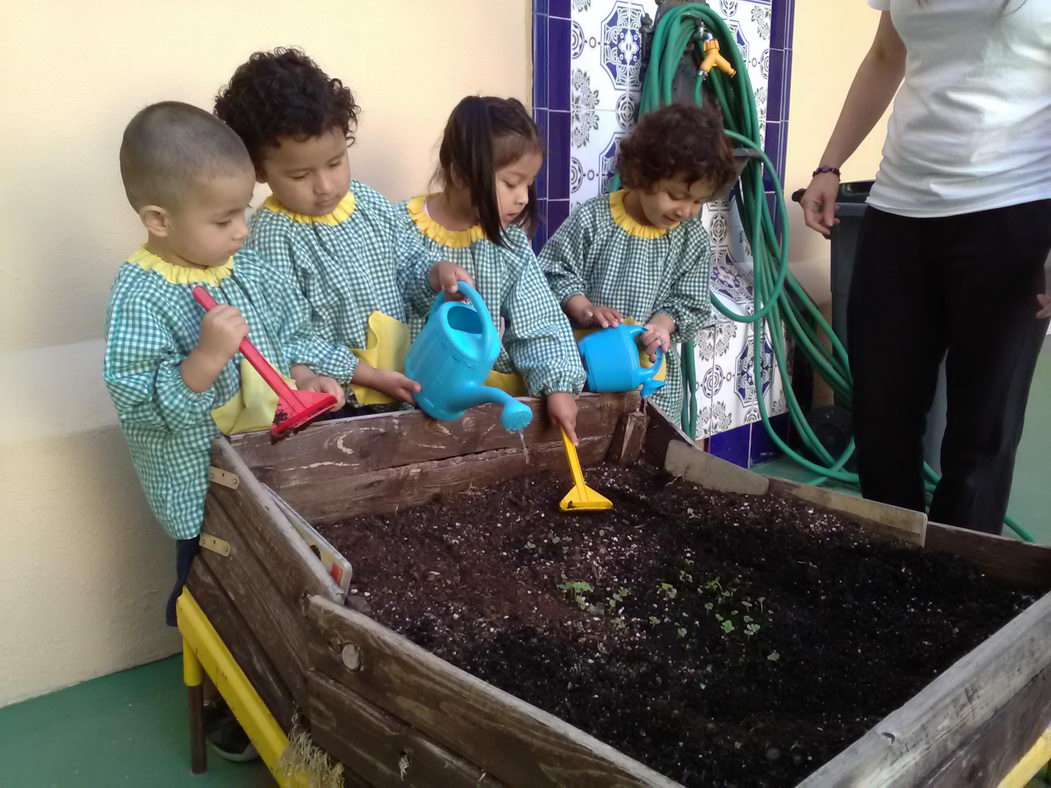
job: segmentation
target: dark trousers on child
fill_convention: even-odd
[[[848,307],[848,339],[854,386],[853,415],[862,492],[864,497],[920,511],[924,510],[923,436],[942,358],[946,363],[948,409],[941,458],[943,476],[929,508],[931,521],[999,534],[1006,514],[1017,447],[1021,437],[1028,394],[1049,321],[1036,319],[1038,293],[1044,292],[1044,265],[1051,247],[1051,199],[975,213],[941,218],[905,218],[869,207],[861,227]]]
[[[190,539],[176,540],[176,580],[175,585],[169,597],[166,607],[166,621],[168,626],[177,627],[176,602],[187,581],[193,560],[199,550],[199,537]]]

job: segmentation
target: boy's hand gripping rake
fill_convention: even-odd
[[[282,438],[290,432],[301,428],[323,413],[334,407],[336,403],[335,397],[331,394],[293,390],[246,337],[239,345],[239,350],[243,355],[278,396],[278,404],[270,434],[275,438]],[[196,301],[208,312],[218,304],[204,287],[194,286],[192,293]]]
[[[565,511],[597,511],[610,509],[614,505],[611,501],[587,486],[585,482],[576,449],[566,433],[562,430],[562,436],[567,458],[574,481],[574,486],[560,502],[560,510]]]

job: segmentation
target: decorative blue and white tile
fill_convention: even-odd
[[[581,144],[571,149],[571,156],[578,164],[571,164],[571,172],[579,172],[579,178],[570,177],[570,201],[574,205],[608,190],[609,183],[615,173],[615,164],[620,142],[626,134],[616,112],[608,110],[596,110],[594,117],[594,122],[586,125],[574,126],[574,133]]]

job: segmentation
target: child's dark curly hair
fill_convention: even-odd
[[[348,142],[352,142],[360,108],[355,102],[351,91],[338,79],[328,77],[313,60],[297,48],[278,48],[270,52],[256,52],[244,63],[237,68],[229,84],[216,96],[214,113],[242,138],[254,164],[259,167],[267,147],[277,147],[280,138],[308,139],[322,135],[334,128],[340,128]]]
[[[723,130],[721,113],[712,103],[703,107],[672,104],[643,116],[634,130],[620,145],[619,165],[624,185],[629,188],[651,190],[660,180],[681,177],[688,183],[704,180],[718,191],[732,180],[736,172],[729,141]]]

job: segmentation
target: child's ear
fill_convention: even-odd
[[[139,209],[138,214],[141,222],[151,235],[158,237],[166,237],[170,229],[170,216],[167,210],[162,207],[155,205],[146,205]]]

